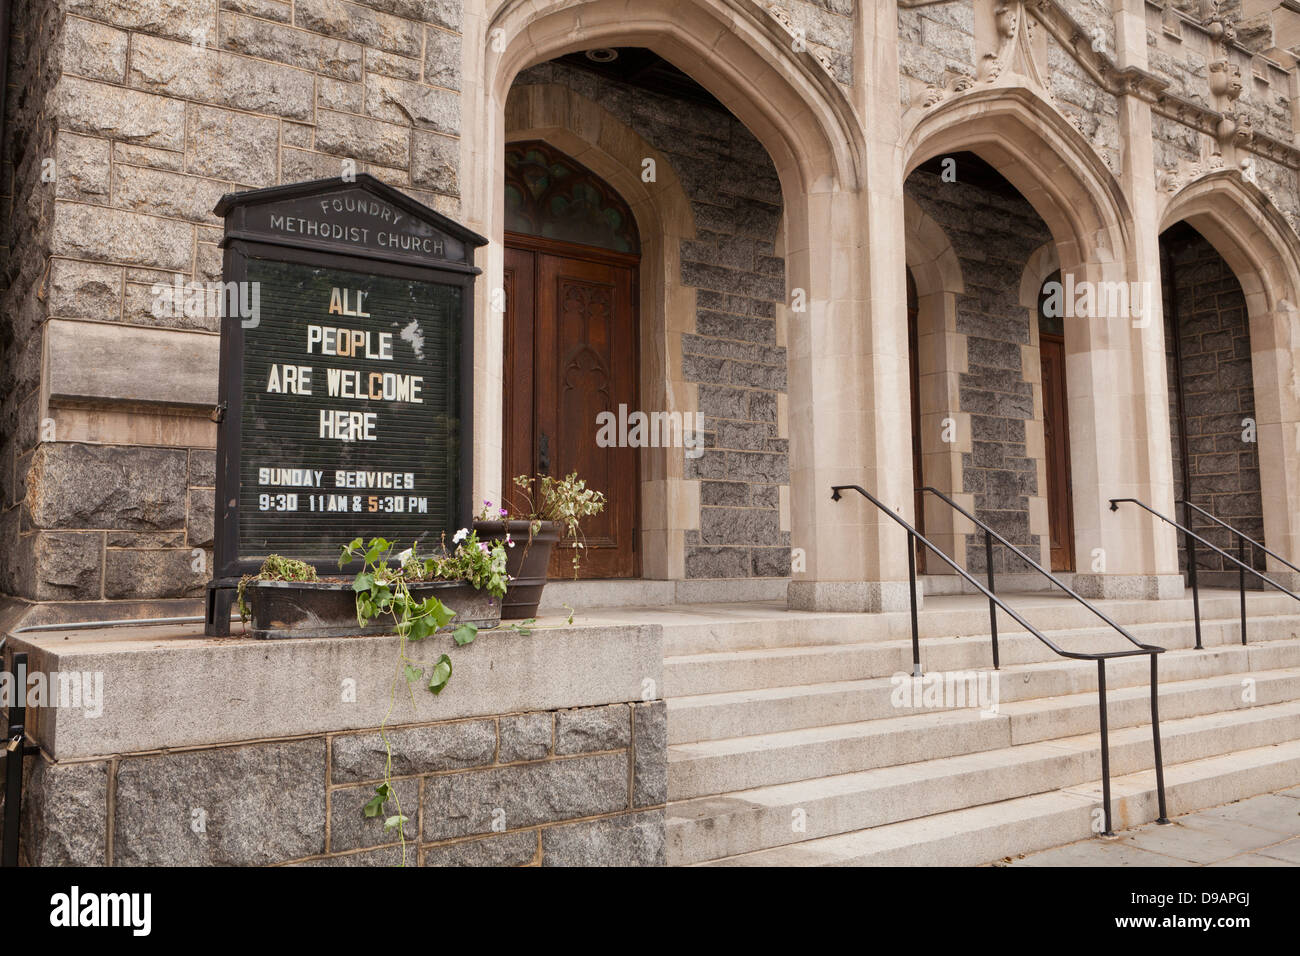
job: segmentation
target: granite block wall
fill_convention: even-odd
[[[401,835],[361,811],[383,777],[384,745],[377,730],[63,762],[29,757],[20,845],[26,865],[235,865],[390,866],[402,863]],[[659,866],[665,863],[664,807],[667,797],[666,708],[661,700],[493,716],[393,727],[388,732],[394,751],[393,782],[405,824],[407,866]],[[384,812],[397,813],[395,801]]]
[[[216,377],[194,382],[186,400],[164,407],[137,407],[115,399],[69,400],[53,382],[49,407],[42,407],[39,356],[51,322],[77,329],[111,325],[122,348],[157,351],[161,344],[141,331],[162,329],[180,350],[219,331],[216,315],[168,315],[154,308],[157,284],[221,279],[221,222],[211,213],[216,200],[228,192],[365,170],[451,217],[459,216],[461,4],[458,0],[222,0],[206,4],[173,0],[21,0],[15,6],[5,167],[8,205],[3,242],[14,250],[5,267],[4,397],[0,417],[0,592],[46,601],[196,597],[211,574],[215,428],[209,420]]]

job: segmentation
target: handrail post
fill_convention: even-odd
[[[1112,825],[1110,777],[1109,769],[1108,728],[1105,659],[1100,657],[1097,662],[1098,666],[1100,730],[1103,797],[1105,829],[1102,836],[1114,836]]]
[[[1241,620],[1241,643],[1244,647],[1247,643],[1247,612],[1245,583],[1246,579],[1245,567],[1246,563],[1246,546],[1244,538],[1239,538],[1238,542],[1239,571],[1240,610]]]
[[[1170,824],[1167,814],[1158,708],[1158,653],[1151,653],[1150,682],[1151,712],[1154,758],[1158,803],[1158,816],[1156,824]]]
[[[1195,649],[1199,650],[1203,649],[1197,566],[1195,539],[1191,532],[1191,516],[1185,506],[1184,512],[1187,523],[1185,531],[1189,581],[1191,585],[1193,602],[1195,634]]]
[[[993,663],[994,669],[1000,669],[998,634],[996,612],[996,604],[991,596],[989,602]],[[995,593],[995,579],[993,561],[992,539],[989,530],[985,528],[984,535],[987,580],[990,594]]]
[[[915,537],[910,531],[906,540],[907,544],[909,575],[909,591],[911,618],[912,648],[913,656],[913,677],[920,678],[922,674],[920,659],[918,613],[916,587],[916,544]]]
[[[26,717],[25,713],[27,660],[27,652],[15,652],[13,656],[13,678],[19,691],[9,711],[5,745],[17,738],[17,746],[5,755],[5,794],[3,832],[0,838],[0,867],[17,867],[20,830],[24,755],[27,751],[24,738]]]

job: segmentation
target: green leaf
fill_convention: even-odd
[[[389,817],[385,820],[384,827],[386,830],[405,825],[410,819],[404,815],[394,815]]]
[[[423,675],[423,668],[417,668],[408,664],[404,666],[404,673],[408,683],[412,683],[420,679]]]
[[[431,679],[428,686],[429,690],[436,695],[440,694],[452,676],[452,664],[450,658],[444,653],[434,665]]]
[[[366,817],[371,818],[378,816],[384,805],[391,795],[391,789],[389,784],[385,783],[380,785],[376,789],[376,795],[367,802],[363,808],[363,812]]]
[[[414,619],[410,623],[410,629],[406,636],[411,640],[416,641],[422,640],[434,632],[435,628],[428,616],[422,616]]]
[[[361,572],[355,578],[352,587],[355,592],[370,591],[374,585],[374,574],[367,572]]]
[[[453,632],[453,637],[457,645],[463,646],[474,641],[477,635],[478,629],[477,625],[470,623],[465,623],[458,626]]]

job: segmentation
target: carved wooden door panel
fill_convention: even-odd
[[[562,476],[575,471],[608,499],[604,513],[585,520],[581,577],[631,577],[639,573],[635,541],[639,486],[636,448],[598,445],[599,416],[607,411],[618,421],[622,405],[626,416],[637,409],[637,351],[634,267],[625,263],[601,261],[597,254],[561,255],[562,244],[531,240],[529,249],[508,248],[506,262],[507,306],[505,443],[506,477],[526,473]],[[565,542],[554,553],[550,569],[551,577],[572,577],[572,542]]]
[[[1063,337],[1040,333],[1045,448],[1051,568],[1055,571],[1074,571],[1073,526],[1064,342]]]

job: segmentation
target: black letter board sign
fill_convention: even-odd
[[[233,590],[242,574],[256,573],[269,553],[297,559],[336,573],[340,546],[359,536],[381,535],[394,541],[434,541],[471,521],[472,301],[475,249],[487,240],[365,173],[352,180],[323,180],[226,195],[214,210],[225,218],[225,252],[216,491],[214,579],[208,591],[207,634],[228,634]]]

